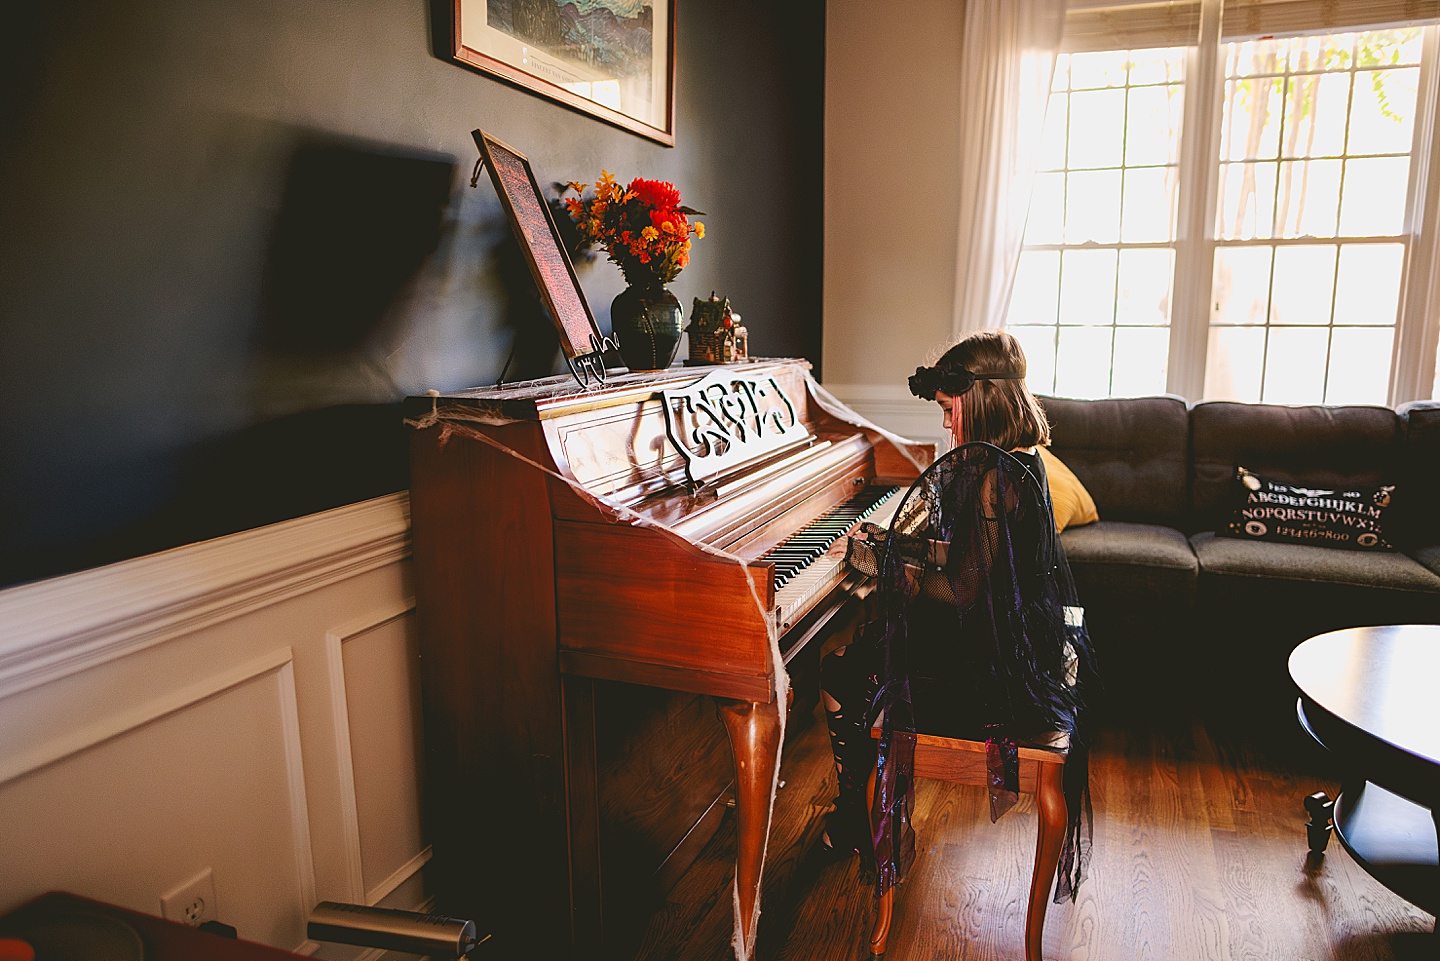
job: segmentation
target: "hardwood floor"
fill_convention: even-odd
[[[1263,751],[1196,720],[1143,731],[1116,726],[1103,732],[1092,761],[1095,831],[1092,866],[1076,903],[1051,905],[1044,939],[1046,959],[1180,961],[1385,961],[1440,957],[1440,937],[1430,933],[1435,920],[1374,882],[1333,840],[1321,863],[1308,865],[1301,798],[1317,789],[1335,793],[1336,783],[1312,772],[1316,758],[1287,751]],[[921,846],[915,869],[898,891],[887,960],[1020,961],[1036,821],[1030,798],[992,825],[983,789],[922,781],[917,789],[915,821]],[[824,865],[812,852],[834,784],[823,721],[812,716],[787,747],[766,868],[758,956],[766,961],[838,961],[867,958],[873,899],[855,860]],[[651,919],[633,956],[644,961],[721,961],[730,952],[733,824],[728,820]]]

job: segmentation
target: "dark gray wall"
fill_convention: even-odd
[[[475,126],[527,152],[541,181],[592,180],[601,171],[674,180],[687,202],[705,211],[709,232],[672,288],[684,303],[718,289],[745,315],[754,354],[819,357],[824,0],[678,0],[677,148],[665,148],[444,60],[449,0],[234,0],[223,5],[170,0],[55,1],[8,14],[0,39],[0,381],[0,585],[87,567],[404,488],[405,440],[394,404],[407,394],[493,383],[517,337],[521,377],[551,373],[558,358],[535,314],[534,296],[488,179],[469,189]],[[580,267],[581,282],[606,332],[610,299],[621,289],[619,271],[602,258]]]

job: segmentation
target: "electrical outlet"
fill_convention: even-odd
[[[216,918],[216,898],[212,868],[206,867],[190,879],[177,885],[161,897],[161,913],[164,918],[192,926],[196,926]]]

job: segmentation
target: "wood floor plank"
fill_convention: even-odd
[[[1057,961],[1415,961],[1440,957],[1433,918],[1381,887],[1334,842],[1319,863],[1308,862],[1301,799],[1317,789],[1335,793],[1335,781],[1284,755],[1231,731],[1196,723],[1118,727],[1101,732],[1090,762],[1096,831],[1090,872],[1075,903],[1050,905],[1044,941],[1046,957]],[[984,789],[924,781],[916,789],[915,818],[920,844],[914,869],[899,888],[887,961],[1021,961],[1024,917],[1034,845],[1036,809],[1029,798],[992,825]],[[834,780],[822,717],[799,728],[787,748],[766,871],[758,955],[764,961],[863,961],[874,914],[872,884],[862,876],[858,858],[828,863],[815,856],[822,817],[834,793]],[[722,961],[730,956],[730,888],[735,834],[730,818],[650,920],[629,957],[650,961]]]

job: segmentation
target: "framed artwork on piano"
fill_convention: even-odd
[[[453,0],[452,56],[457,62],[495,76],[577,110],[671,147],[674,143],[675,0]]]
[[[571,259],[562,244],[553,219],[526,156],[478,129],[471,132],[481,156],[470,186],[478,185],[480,165],[486,167],[546,308],[554,324],[568,366],[582,386],[605,380],[604,352],[615,344],[602,336],[577,280]]]

